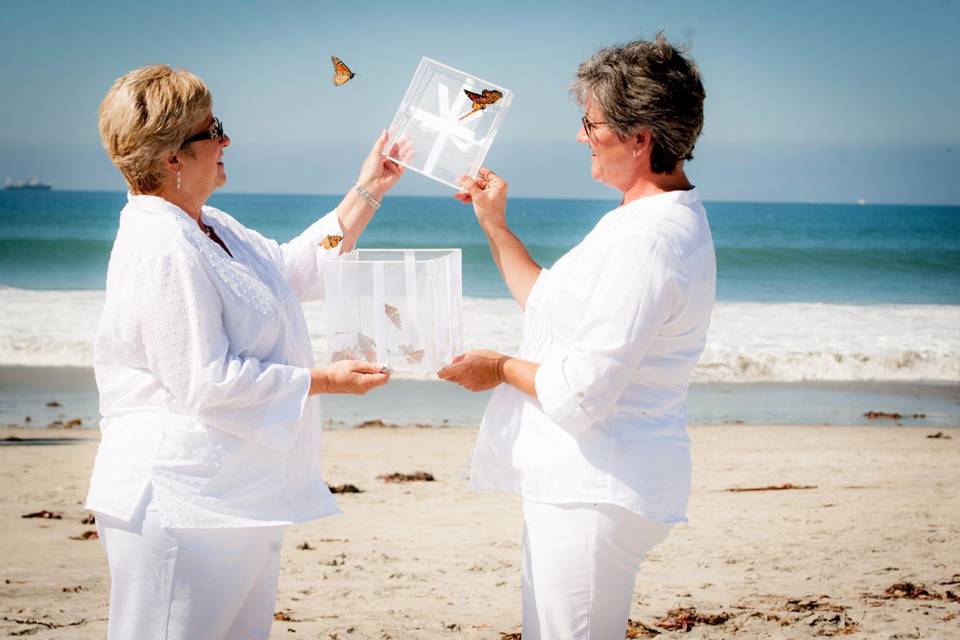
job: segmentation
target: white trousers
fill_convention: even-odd
[[[525,524],[522,549],[522,640],[622,640],[625,636],[637,570],[645,555],[666,537],[672,525],[652,521],[618,506],[606,504],[545,504],[524,500],[523,507]]]
[[[108,636],[109,640],[179,640],[268,639],[273,620],[280,566],[280,555],[284,526],[224,529],[167,529],[160,526],[159,514],[150,502],[140,517],[129,523],[96,512],[97,528],[107,555],[111,578]]]

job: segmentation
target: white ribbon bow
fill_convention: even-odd
[[[435,150],[441,147],[448,139],[462,151],[466,151],[470,146],[478,144],[473,130],[462,124],[459,120],[461,112],[466,109],[465,101],[467,96],[462,92],[456,93],[452,102],[450,101],[449,88],[441,82],[438,86],[438,114],[431,113],[415,106],[411,106],[410,116],[421,122],[423,131],[436,132],[441,134],[434,146]]]

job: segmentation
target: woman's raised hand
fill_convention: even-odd
[[[355,360],[342,360],[332,363],[324,369],[313,369],[311,378],[310,395],[321,393],[329,393],[363,395],[372,389],[384,385],[389,381],[391,374],[386,368],[379,364]]]
[[[408,139],[404,139],[398,142],[394,142],[387,154],[383,153],[388,141],[388,132],[384,130],[374,143],[371,151],[361,166],[357,182],[372,195],[379,200],[397,182],[404,171],[404,167],[394,160],[407,161],[412,155],[412,142]]]
[[[479,170],[477,179],[473,179],[468,176],[462,176],[458,182],[464,191],[456,193],[454,197],[465,204],[473,202],[476,217],[482,228],[506,226],[506,203],[508,186],[507,182],[485,167]]]

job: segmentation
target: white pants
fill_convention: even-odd
[[[522,640],[622,640],[625,636],[637,569],[645,555],[656,545],[665,539],[672,525],[652,521],[618,506],[606,504],[545,504],[524,500],[523,506],[525,523],[522,552]]]
[[[129,523],[96,512],[97,528],[107,555],[111,578],[108,636],[110,640],[174,640],[267,639],[272,625],[280,566],[280,553],[284,527],[217,529],[165,529],[160,524],[159,515],[151,502],[141,516]]]

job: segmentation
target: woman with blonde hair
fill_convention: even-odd
[[[716,271],[713,244],[704,206],[684,171],[702,127],[704,92],[696,64],[659,35],[655,41],[637,41],[599,51],[579,66],[572,92],[585,111],[576,138],[590,150],[592,178],[617,191],[620,205],[605,214],[587,236],[548,270],[537,265],[506,223],[507,183],[484,168],[476,181],[465,177],[460,200],[472,203],[496,262],[514,298],[524,311],[523,343],[516,358],[490,351],[471,351],[440,372],[440,377],[474,390],[496,388],[487,407],[471,463],[472,486],[516,492],[523,498],[524,530],[522,556],[523,640],[611,640],[624,638],[637,568],[650,549],[664,539],[673,524],[683,520],[692,475],[684,405],[690,375],[703,349],[714,298]]]
[[[108,634],[110,638],[166,639],[267,638],[273,619],[284,526],[337,513],[337,507],[320,473],[319,393],[364,393],[387,382],[390,375],[377,364],[345,360],[320,369],[314,366],[307,325],[299,302],[322,296],[324,261],[354,246],[384,195],[401,177],[402,167],[382,155],[388,136],[379,137],[361,167],[357,181],[336,208],[284,245],[250,230],[226,213],[206,205],[208,197],[226,182],[223,155],[231,140],[213,113],[210,92],[198,76],[163,65],[151,65],[129,72],[114,83],[101,104],[99,122],[104,147],[130,188],[109,262],[104,309],[96,335],[94,363],[100,401],[102,435],[86,505],[95,512],[112,579]],[[390,152],[397,159],[407,152],[394,144]]]

